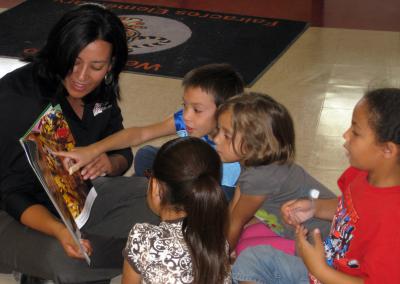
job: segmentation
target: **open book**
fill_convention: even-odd
[[[54,154],[54,152],[61,151],[69,151],[74,147],[75,141],[59,105],[53,106],[50,104],[21,139],[20,142],[25,151],[28,160],[35,173],[66,226],[79,246],[90,266],[90,259],[83,248],[80,242],[81,235],[80,230],[88,219],[91,207],[97,194],[94,188],[90,182],[84,180],[78,171],[70,175],[64,167],[62,163],[62,159]]]

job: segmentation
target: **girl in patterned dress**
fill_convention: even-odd
[[[163,145],[156,155],[148,188],[147,201],[153,212],[160,216],[161,222],[158,226],[145,223],[135,225],[130,232],[124,253],[123,283],[230,283],[230,270],[228,254],[228,247],[225,235],[227,220],[228,207],[226,198],[219,185],[221,177],[221,162],[219,156],[211,146],[201,139],[192,137],[186,137],[172,140]]]

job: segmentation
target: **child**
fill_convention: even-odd
[[[400,206],[400,89],[390,88],[370,91],[359,101],[354,110],[350,128],[344,134],[345,146],[351,167],[344,172],[338,182],[342,195],[339,199],[317,200],[315,210],[310,210],[309,202],[302,200],[293,202],[281,208],[288,223],[297,226],[296,234],[298,253],[301,258],[285,255],[269,247],[255,247],[245,251],[237,260],[233,269],[235,281],[261,281],[273,284],[274,278],[268,271],[274,271],[282,283],[311,283],[344,283],[400,283],[400,271],[398,267],[398,258],[400,254],[399,228],[400,216],[399,210]],[[331,232],[323,244],[319,230],[313,231],[314,243],[309,243],[305,238],[307,230],[296,221],[304,222],[307,218],[292,213],[295,207],[303,208],[303,212],[309,211],[308,215],[333,221]]]
[[[105,152],[131,146],[139,145],[149,140],[164,136],[175,134],[182,137],[187,136],[200,137],[210,144],[214,145],[207,135],[215,130],[216,122],[216,118],[215,114],[218,106],[227,99],[242,92],[244,87],[242,78],[229,64],[209,64],[195,69],[189,72],[185,77],[182,84],[184,88],[183,101],[184,108],[161,122],[151,125],[143,127],[133,127],[125,129],[99,142],[84,148],[75,148],[72,152],[59,154],[74,159],[76,163],[76,168],[80,168],[89,163],[82,172],[85,179],[90,178],[92,179],[100,175],[104,175],[108,173],[106,169],[98,167],[90,167],[96,157]],[[238,177],[240,173],[240,166],[237,162],[236,163],[223,164],[223,177],[221,183],[227,195],[228,199],[233,195],[233,191]],[[139,149],[135,159],[135,171],[136,175],[143,176],[146,169],[150,169],[158,148],[145,147],[143,150]]]
[[[291,227],[283,226],[280,211],[281,205],[286,201],[293,199],[307,197],[310,190],[315,189],[319,190],[321,198],[332,198],[336,196],[313,178],[302,168],[293,162],[295,149],[295,140],[293,122],[285,107],[266,95],[254,93],[250,93],[234,97],[225,102],[218,110],[218,132],[214,139],[217,151],[223,162],[232,162],[239,161],[242,167],[242,171],[240,175],[234,197],[230,205],[230,226],[228,234],[228,240],[232,250],[238,245],[237,253],[246,247],[262,243],[267,243],[292,254],[294,253],[294,241],[283,238],[294,239],[294,231]],[[313,218],[306,223],[307,228],[321,227],[328,234],[330,223]],[[263,219],[263,223],[258,222],[246,228],[242,235],[244,239],[238,244],[243,228],[256,214]]]
[[[124,253],[123,283],[148,283],[230,283],[230,268],[228,256],[228,247],[225,236],[225,230],[228,219],[228,207],[224,194],[219,185],[221,170],[221,162],[219,156],[210,145],[198,138],[187,137],[172,140],[163,145],[157,153],[152,170],[147,197],[149,206],[162,220],[159,226],[144,223],[135,225],[131,230]]]

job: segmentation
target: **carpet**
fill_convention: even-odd
[[[121,3],[102,1],[89,1],[103,4],[117,14],[123,21],[127,29],[129,52],[129,59],[126,67],[126,71],[144,74],[177,78],[182,78],[187,72],[196,67],[210,63],[230,63],[241,73],[247,86],[251,86],[263,72],[271,66],[308,26],[306,22],[248,16],[166,7],[127,3]],[[67,10],[85,1],[73,0],[29,0],[0,14],[0,56],[18,58],[24,53],[33,54],[43,46],[50,28]]]

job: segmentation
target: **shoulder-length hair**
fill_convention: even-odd
[[[112,84],[106,85],[104,81],[91,93],[84,97],[84,102],[97,101],[113,101],[120,98],[119,91],[119,75],[126,63],[128,51],[127,47],[125,30],[123,25],[119,18],[113,13],[100,5],[94,4],[84,4],[66,13],[55,25],[50,32],[46,44],[38,53],[34,60],[38,65],[38,73],[39,77],[54,88],[59,90],[61,84],[64,79],[72,70],[76,59],[80,52],[89,44],[96,40],[102,40],[110,43],[112,47],[111,62],[112,66],[110,71],[113,78]]]
[[[227,111],[231,111],[233,136],[232,138],[234,151],[237,153],[243,166],[254,166],[265,165],[273,163],[292,163],[295,155],[295,137],[293,121],[289,113],[285,107],[266,94],[250,92],[238,95],[228,100],[219,107],[217,114],[218,116]],[[238,146],[234,142],[237,136],[241,138]]]

